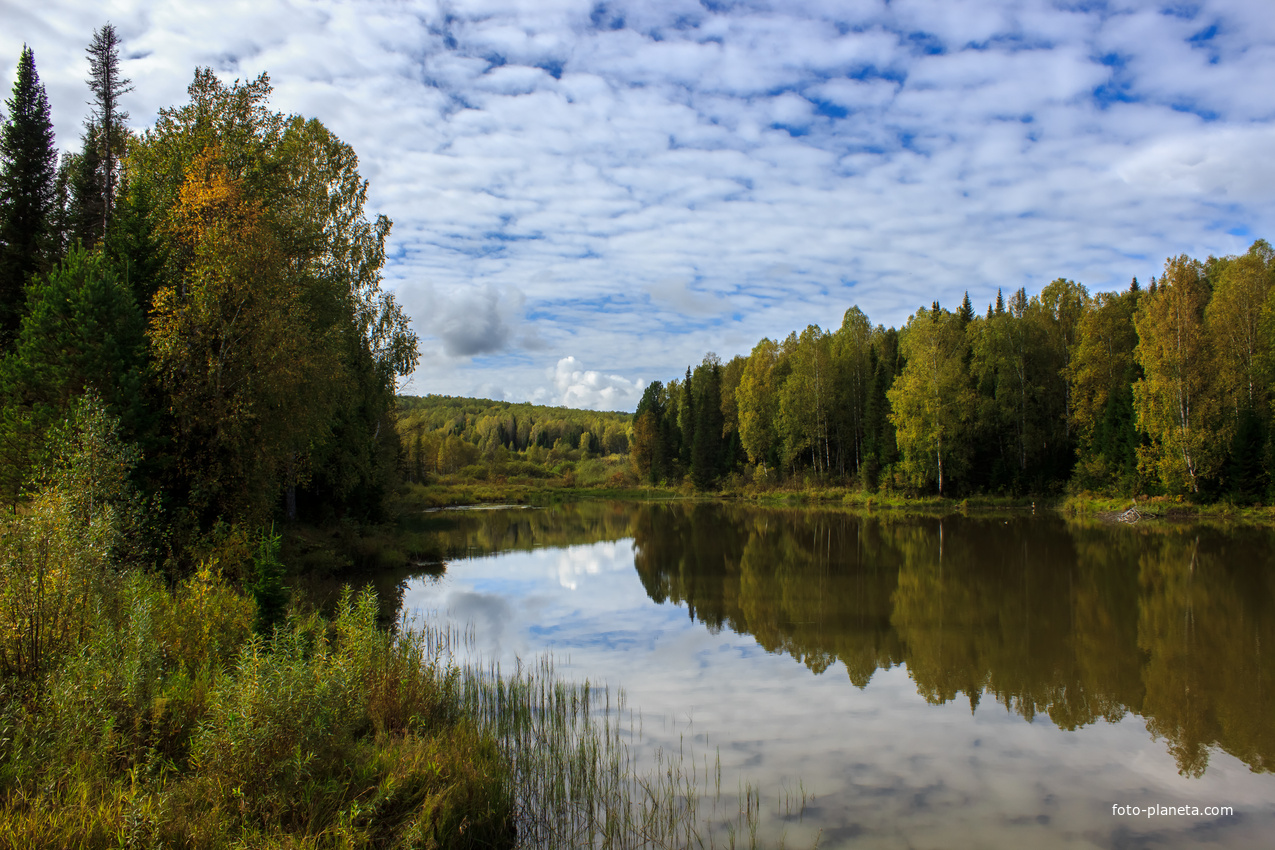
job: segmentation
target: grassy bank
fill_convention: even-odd
[[[51,651],[41,669],[7,677],[0,698],[0,809],[0,845],[12,847],[361,847],[501,847],[512,842],[511,800],[500,749],[459,707],[456,675],[429,654],[419,633],[390,634],[377,627],[375,596],[345,597],[333,620],[296,616],[266,639],[253,634],[254,604],[206,570],[171,591],[154,578],[137,573],[103,580],[69,641],[42,647]]]
[[[100,581],[74,640],[49,645],[44,668],[34,676],[7,671],[0,698],[0,847],[190,847],[194,848],[399,847],[405,848],[754,846],[760,817],[753,788],[723,795],[720,770],[703,753],[656,753],[654,766],[643,767],[633,745],[640,736],[619,692],[562,682],[547,659],[512,674],[456,664],[452,652],[463,636],[405,622],[390,632],[378,626],[375,593],[344,594],[332,619],[294,612],[267,639],[253,633],[254,604],[207,568],[175,589],[146,574],[122,575]]]
[[[1179,496],[1125,497],[1113,497],[1084,492],[1067,496],[1054,506],[1068,517],[1089,518],[1113,521],[1126,515],[1139,521],[1148,520],[1209,521],[1267,525],[1275,523],[1275,507],[1261,504],[1242,505],[1227,501],[1196,503],[1188,501]]]
[[[1201,520],[1268,524],[1275,523],[1275,507],[1260,504],[1242,505],[1227,501],[1194,502],[1179,496],[1140,496],[1136,498],[1089,493],[1010,496],[983,495],[955,498],[887,492],[869,492],[857,487],[800,483],[759,485],[731,479],[708,491],[696,491],[688,482],[678,486],[595,483],[586,485],[572,479],[500,480],[473,481],[462,476],[441,476],[428,485],[408,484],[396,504],[401,512],[415,512],[434,508],[489,504],[546,505],[556,502],[601,499],[644,501],[670,499],[725,499],[780,506],[805,505],[872,510],[924,512],[960,512],[993,510],[1058,511],[1068,516],[1111,520],[1135,506],[1142,520]]]
[[[596,500],[651,501],[681,499],[717,499],[752,502],[763,505],[789,506],[794,505],[843,506],[857,509],[944,512],[985,509],[1045,509],[1058,506],[1058,502],[1032,497],[1008,497],[986,496],[952,499],[929,496],[908,496],[896,493],[870,493],[854,487],[838,486],[782,486],[730,485],[707,491],[697,491],[687,483],[680,486],[658,485],[613,487],[605,485],[586,486],[544,482],[496,481],[477,483],[459,478],[443,478],[428,485],[410,484],[401,492],[396,502],[396,509],[403,515],[439,508],[490,505],[548,505],[557,502]]]

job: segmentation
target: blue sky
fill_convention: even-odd
[[[421,337],[421,363],[404,392],[481,396],[632,410],[645,384],[678,376],[712,350],[725,359],[812,323],[832,329],[855,303],[876,323],[897,326],[934,299],[955,307],[966,289],[980,310],[1002,289],[1035,291],[1060,276],[1099,292],[1158,274],[1168,256],[1242,253],[1255,238],[1275,235],[1275,14],[1267,0],[1216,2],[965,2],[959,0],[719,1],[476,0],[472,2],[102,2],[55,0],[36,5],[0,0],[0,84],[8,94],[21,45],[30,43],[52,103],[59,145],[74,147],[87,107],[85,47],[94,28],[110,19],[124,42],[123,71],[136,85],[126,102],[134,129],[146,128],[160,107],[182,103],[195,66],[207,64],[227,80],[270,72],[276,109],[317,117],[358,151],[375,210],[395,220],[385,280],[408,310]]]

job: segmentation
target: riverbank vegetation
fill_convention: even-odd
[[[1191,504],[1253,505],[1275,501],[1272,378],[1275,373],[1275,251],[1260,239],[1240,257],[1170,258],[1145,290],[1135,278],[1126,291],[1091,294],[1079,283],[1059,278],[1031,297],[1023,288],[977,315],[967,296],[955,312],[936,304],[918,309],[901,329],[874,326],[862,311],[852,306],[834,331],[813,325],[780,341],[762,339],[749,354],[723,362],[712,352],[680,378],[649,383],[633,417],[598,414],[436,397],[405,399],[400,421],[416,481],[512,480],[518,477],[579,481],[582,463],[596,480],[599,459],[608,458],[606,486],[647,486],[735,495],[853,490],[885,498],[931,496],[1072,499],[1073,506],[1118,497],[1181,497]],[[529,428],[532,415],[553,427]],[[627,452],[629,471],[618,462]]]
[[[386,632],[373,595],[341,598],[326,617],[288,591],[301,522],[352,539],[323,547],[329,561],[357,552],[361,530],[384,518],[397,473],[399,447],[392,421],[396,380],[416,363],[416,340],[401,310],[379,284],[389,220],[364,214],[367,189],[353,151],[316,121],[271,111],[267,77],[226,86],[207,69],[196,70],[187,104],[163,110],[153,128],[138,136],[125,129],[117,37],[108,25],[95,33],[88,54],[93,111],[77,151],[57,158],[46,96],[31,49],[24,49],[0,134],[0,494],[6,511],[0,530],[0,844],[7,846],[499,846],[513,841],[507,756],[460,708],[456,670],[444,656],[427,654],[419,631]],[[271,522],[288,523],[287,545]]]

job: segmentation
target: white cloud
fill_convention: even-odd
[[[1160,139],[1129,157],[1116,170],[1125,181],[1156,193],[1171,193],[1190,197],[1217,196],[1221,199],[1250,203],[1269,202],[1275,195],[1275,163],[1269,154],[1275,147],[1275,126],[1229,127]]]
[[[554,403],[570,407],[600,410],[623,410],[635,407],[646,385],[642,380],[632,382],[621,376],[582,369],[580,364],[572,355],[559,360],[551,374],[557,394]]]
[[[876,323],[897,324],[923,303],[992,300],[998,287],[1035,289],[1061,274],[1102,290],[1157,272],[1165,255],[1234,253],[1247,247],[1231,231],[1270,237],[1275,227],[1275,175],[1265,156],[1275,131],[1275,20],[1260,3],[1208,0],[1167,15],[1158,3],[1131,0],[1094,7],[1037,0],[799,0],[729,4],[723,12],[679,0],[475,0],[471,2],[253,2],[208,9],[183,3],[120,0],[108,10],[124,41],[124,68],[137,87],[125,104],[140,129],[164,106],[181,103],[194,66],[207,63],[228,79],[271,72],[277,108],[318,117],[359,152],[374,207],[395,219],[386,276],[412,314],[426,346],[413,391],[471,395],[500,388],[512,398],[542,396],[574,404],[632,407],[640,382],[670,379],[714,349],[726,357],[813,322],[831,326],[856,301]],[[73,146],[86,111],[84,44],[106,13],[89,0],[52,0],[36,10],[0,7],[0,84],[8,87],[22,42],[31,42],[50,95],[60,144]],[[558,364],[575,358],[613,370],[597,378],[557,386]]]

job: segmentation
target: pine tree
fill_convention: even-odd
[[[51,266],[50,227],[54,203],[57,158],[47,96],[36,72],[33,51],[25,45],[19,61],[12,97],[6,102],[7,119],[0,134],[0,331],[6,346],[16,333],[24,308],[24,287],[33,275],[47,270]]]
[[[90,65],[88,84],[94,95],[95,101],[90,125],[86,130],[86,141],[96,131],[100,150],[100,163],[97,168],[97,185],[101,193],[100,224],[96,234],[99,239],[104,239],[113,208],[119,161],[118,155],[123,149],[125,138],[123,123],[130,116],[119,108],[119,98],[132,90],[131,81],[120,76],[119,67],[119,40],[113,26],[109,23],[95,31],[92,42],[86,51]]]

